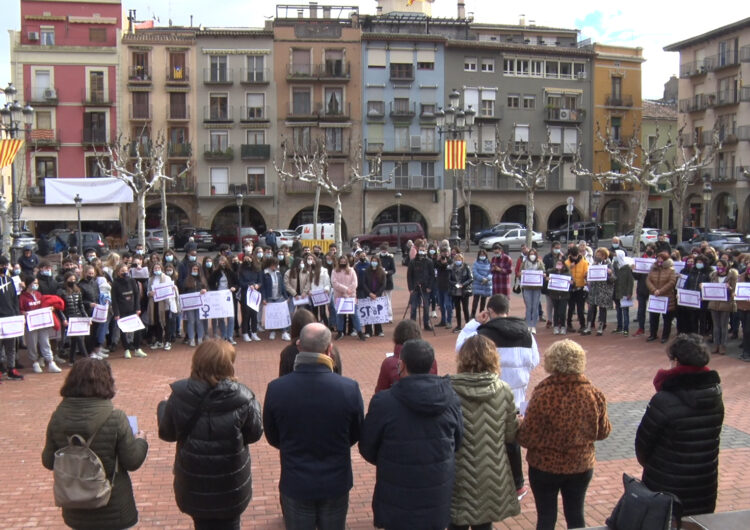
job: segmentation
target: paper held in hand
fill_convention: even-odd
[[[303,296],[305,297],[295,298],[293,300],[293,304],[295,307],[300,306],[306,305],[310,305],[310,300],[309,296]]]
[[[537,270],[523,270],[521,276],[521,287],[542,287],[543,285],[544,275],[543,271]]]
[[[687,276],[683,274],[679,274],[677,278],[677,283],[676,285],[678,289],[683,289],[686,283],[688,277]]]
[[[570,285],[572,278],[566,275],[550,274],[548,284],[548,290],[558,291],[562,291],[566,292],[569,291]]]
[[[632,298],[628,299],[627,297],[622,297],[620,300],[620,307],[624,308],[627,307],[632,307],[634,306],[634,302]]]
[[[605,265],[592,265],[588,268],[587,279],[588,282],[593,282],[606,281],[608,277],[608,267]]]
[[[735,290],[735,300],[740,301],[750,301],[750,282],[737,282]]]
[[[677,289],[677,305],[691,308],[700,309],[701,305],[701,296],[700,292],[696,291],[681,289]]]
[[[356,301],[355,298],[341,298],[337,300],[336,306],[337,314],[354,314]]]
[[[53,316],[51,307],[50,307],[40,309],[26,312],[26,319],[29,332],[54,326]]]
[[[145,327],[141,319],[137,314],[133,314],[125,317],[122,317],[117,320],[117,324],[120,329],[123,333],[132,333],[140,330],[145,328]]]
[[[24,335],[25,323],[25,315],[19,315],[10,317],[0,318],[0,339],[3,339],[19,337]]]
[[[666,314],[668,311],[669,301],[669,297],[655,296],[652,295],[648,297],[647,310],[648,312],[655,313]]]
[[[685,262],[683,261],[674,261],[673,264],[673,268],[675,272],[675,273],[680,274],[684,268],[685,266]]]
[[[108,313],[109,305],[103,305],[95,304],[92,314],[92,322],[103,323],[107,322]]]
[[[286,301],[269,303],[264,306],[264,328],[268,330],[287,329],[291,324],[291,319],[288,305]]]
[[[202,306],[202,301],[200,292],[189,293],[180,295],[181,306],[183,311],[187,311],[197,309]]]
[[[68,324],[66,334],[68,336],[87,336],[90,334],[90,330],[91,320],[86,317],[72,317],[68,319]]]
[[[171,298],[175,296],[174,284],[171,282],[158,285],[154,285],[153,288],[154,295],[153,298],[155,302],[162,301]]]
[[[262,299],[261,293],[257,290],[248,288],[247,292],[246,301],[246,305],[251,309],[257,312],[259,311],[260,306]]]
[[[310,296],[311,300],[314,306],[320,306],[328,304],[330,300],[330,295],[324,290],[320,290],[316,291],[311,291]]]
[[[634,258],[634,264],[633,273],[639,273],[648,274],[656,260],[653,258]]]
[[[701,286],[701,291],[702,299],[706,301],[728,301],[728,287],[726,283],[703,283]]]

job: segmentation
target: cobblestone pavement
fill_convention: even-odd
[[[639,338],[610,335],[608,329],[603,337],[574,335],[588,351],[587,374],[607,396],[614,428],[611,437],[598,445],[598,461],[586,501],[587,522],[591,525],[602,524],[622,492],[622,472],[640,476],[640,468],[633,455],[634,434],[645,406],[653,393],[652,379],[656,370],[667,365],[663,345]],[[33,374],[26,368],[24,382],[3,381],[0,387],[0,446],[2,477],[0,496],[3,528],[64,529],[59,509],[53,507],[52,474],[41,466],[40,455],[50,414],[58,404],[63,374]],[[155,413],[157,403],[170,393],[168,384],[189,374],[191,349],[181,344],[170,351],[153,351],[147,359],[124,360],[119,352],[110,357],[118,389],[114,405],[139,418],[139,425],[149,436],[150,450],[143,468],[131,474],[140,515],[139,528],[191,528],[191,521],[176,508],[172,488],[172,468],[175,446],[158,440]],[[750,417],[745,406],[750,400],[750,365],[736,360],[738,342],[729,346],[730,355],[715,357],[710,365],[721,374],[726,410],[720,461],[720,484],[717,511],[750,509],[750,476],[745,471],[750,465]],[[283,528],[278,500],[279,453],[262,440],[250,447],[253,460],[253,500],[243,516],[243,528],[274,529]],[[371,397],[383,355],[393,349],[389,336],[361,342],[349,336],[338,342],[342,354],[344,374],[359,380],[366,405]],[[237,374],[263,400],[267,383],[278,375],[278,354],[286,343],[265,339],[260,343],[238,344]],[[348,526],[353,529],[372,528],[371,499],[376,471],[352,449],[355,486],[351,492]],[[436,348],[439,372],[445,374],[455,371],[453,348],[455,337],[449,330],[440,329],[426,337]],[[496,528],[533,529],[536,518],[532,493],[523,500],[521,515],[497,524]],[[406,307],[405,270],[399,267],[394,295],[394,314],[399,321]],[[542,350],[555,340],[550,330],[540,327],[537,339]],[[512,314],[523,315],[523,299],[513,295]],[[530,389],[546,376],[541,366],[533,373]],[[386,326],[386,335],[390,335],[393,326]],[[21,358],[29,365],[24,351]]]

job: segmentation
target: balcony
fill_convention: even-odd
[[[388,154],[420,154],[439,156],[441,144],[439,139],[422,138],[420,135],[412,135],[406,142],[400,143],[396,143],[394,139],[390,139],[387,141],[368,141],[365,147],[366,154],[375,154],[379,153]]]
[[[709,100],[709,104],[714,107],[718,107],[730,105],[734,105],[739,103],[739,99],[737,91],[733,89],[729,89],[725,90],[719,91],[715,94],[708,95]]]
[[[722,146],[735,145],[738,141],[737,130],[729,127],[725,128],[720,128],[718,132],[719,141],[721,142]],[[712,135],[712,131],[705,131],[704,134],[709,133],[707,134]],[[703,143],[711,143],[710,135],[708,141]]]
[[[734,66],[739,65],[739,54],[737,49],[729,49],[722,53],[709,57],[705,58],[706,68],[710,71],[715,71]]]
[[[617,95],[607,94],[606,99],[605,106],[610,107],[624,107],[628,108],[633,107],[633,99],[632,95]]]
[[[134,85],[147,86],[152,83],[152,77],[151,68],[148,66],[137,65],[128,67],[128,85]]]
[[[205,85],[233,85],[233,69],[229,68],[224,69],[208,68],[204,68],[203,75],[203,81]]]
[[[332,81],[348,81],[350,78],[350,66],[349,62],[341,60],[329,60],[324,63],[316,66],[318,73],[318,79],[331,82]]]
[[[54,106],[58,104],[58,91],[53,87],[34,87],[29,90],[26,93],[30,95],[30,99],[29,103],[34,107],[45,106]]]
[[[240,106],[240,122],[244,123],[265,122],[269,122],[270,110],[270,106],[252,107]]]
[[[316,103],[312,106],[306,102],[297,102],[297,104],[292,100],[289,105],[289,111],[288,118],[297,119],[317,119],[322,110],[322,103]]]
[[[403,103],[389,102],[389,114],[392,119],[400,121],[407,120],[412,120],[416,115],[416,102],[412,102],[404,104]]]
[[[745,45],[740,48],[740,61],[743,62],[750,62],[750,45]]]
[[[267,68],[258,70],[251,70],[243,68],[240,71],[240,83],[243,85],[251,85],[270,84],[271,78],[270,69]]]
[[[745,86],[740,89],[739,98],[740,102],[749,102],[750,100],[750,86]]]
[[[743,176],[743,166],[734,167],[718,166],[715,168],[714,181],[721,181],[725,182],[734,181],[739,177]]]
[[[204,160],[209,161],[232,161],[234,158],[233,148],[229,146],[223,148],[221,147],[216,147],[208,145],[204,145]]]
[[[132,121],[150,121],[152,118],[152,105],[133,105],[132,103],[129,107],[129,119]]]
[[[203,119],[204,122],[224,123],[229,123],[233,122],[233,106],[215,107],[209,105],[204,106]]]
[[[168,145],[168,154],[169,158],[190,158],[192,155],[192,143],[186,143],[170,142]]]
[[[83,89],[81,92],[81,101],[83,105],[90,106],[109,106],[113,104],[115,99],[115,94],[113,90],[109,95],[103,91],[92,90],[88,90]]]
[[[400,82],[409,82],[414,81],[414,69],[412,65],[403,64],[405,65],[395,64],[392,63],[390,68],[389,77],[390,81],[397,83]]]
[[[404,190],[434,190],[438,189],[439,179],[435,176],[409,175],[407,176],[397,176],[393,177],[393,189]]]
[[[150,157],[152,153],[152,149],[153,145],[151,141],[146,139],[139,142],[130,142],[128,145],[128,154],[131,158],[135,158],[139,157],[146,158]]]
[[[583,123],[585,116],[585,109],[547,108],[545,116],[545,121],[550,122],[577,123]]]
[[[737,137],[739,141],[750,141],[750,125],[744,125],[737,127]]]
[[[316,79],[314,66],[309,63],[292,63],[287,66],[287,76],[286,74],[287,81],[310,81]]]
[[[59,148],[61,136],[60,135],[60,129],[33,129],[28,132],[27,141],[35,148]]]
[[[92,127],[82,129],[82,143],[92,145],[107,145],[108,143],[106,130],[102,128]]]
[[[706,74],[708,71],[705,64],[704,60],[700,61],[692,61],[680,64],[680,71],[679,78],[688,78],[692,77]]]
[[[267,190],[265,179],[261,179],[252,185],[245,183],[232,183],[221,185],[216,185],[212,186],[210,182],[206,181],[202,181],[197,185],[199,197],[232,197],[241,194],[246,198],[250,197],[254,197],[258,198],[263,197],[273,197],[273,194]],[[314,192],[314,184],[312,190]]]
[[[270,160],[270,145],[266,144],[241,144],[241,160]]]
[[[166,117],[167,121],[177,122],[182,121],[189,121],[191,116],[190,115],[190,109],[189,105],[181,106],[177,106],[167,105],[166,110]]]
[[[371,100],[367,102],[367,109],[366,118],[369,120],[380,120],[385,117],[385,103],[382,101]]]
[[[345,121],[351,118],[351,103],[347,102],[342,104],[324,104],[321,109],[320,118],[321,120],[334,121]]]
[[[179,85],[188,84],[190,80],[189,68],[185,66],[182,67],[178,66],[173,67],[168,67],[166,71],[166,83],[173,85]]]
[[[195,178],[192,171],[188,171],[181,176],[172,176],[170,180],[166,180],[162,181],[161,185],[165,186],[165,190],[167,194],[194,194],[196,189],[195,184]],[[157,186],[154,191],[155,193],[159,193],[160,191]]]
[[[709,98],[704,94],[697,94],[691,98],[683,99],[679,100],[678,107],[680,112],[685,113],[702,111],[709,107]]]
[[[28,186],[26,197],[31,205],[45,205],[45,191],[44,180],[43,178],[38,181],[41,185],[33,186]]]
[[[480,109],[475,116],[475,120],[488,122],[501,120],[503,116],[503,108],[496,105],[493,110],[491,114],[489,112],[485,113]]]

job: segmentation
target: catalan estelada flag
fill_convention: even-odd
[[[445,170],[449,169],[456,170],[456,169],[465,170],[466,160],[466,140],[445,140]]]
[[[24,141],[19,139],[5,139],[0,141],[0,168],[4,168],[12,164]]]

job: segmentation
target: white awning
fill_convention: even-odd
[[[52,205],[45,206],[23,206],[21,214],[21,219],[27,221],[58,221],[62,222],[77,221],[77,212],[75,206]],[[83,205],[81,208],[81,221],[120,221],[120,205],[116,204],[109,204],[107,205]]]

